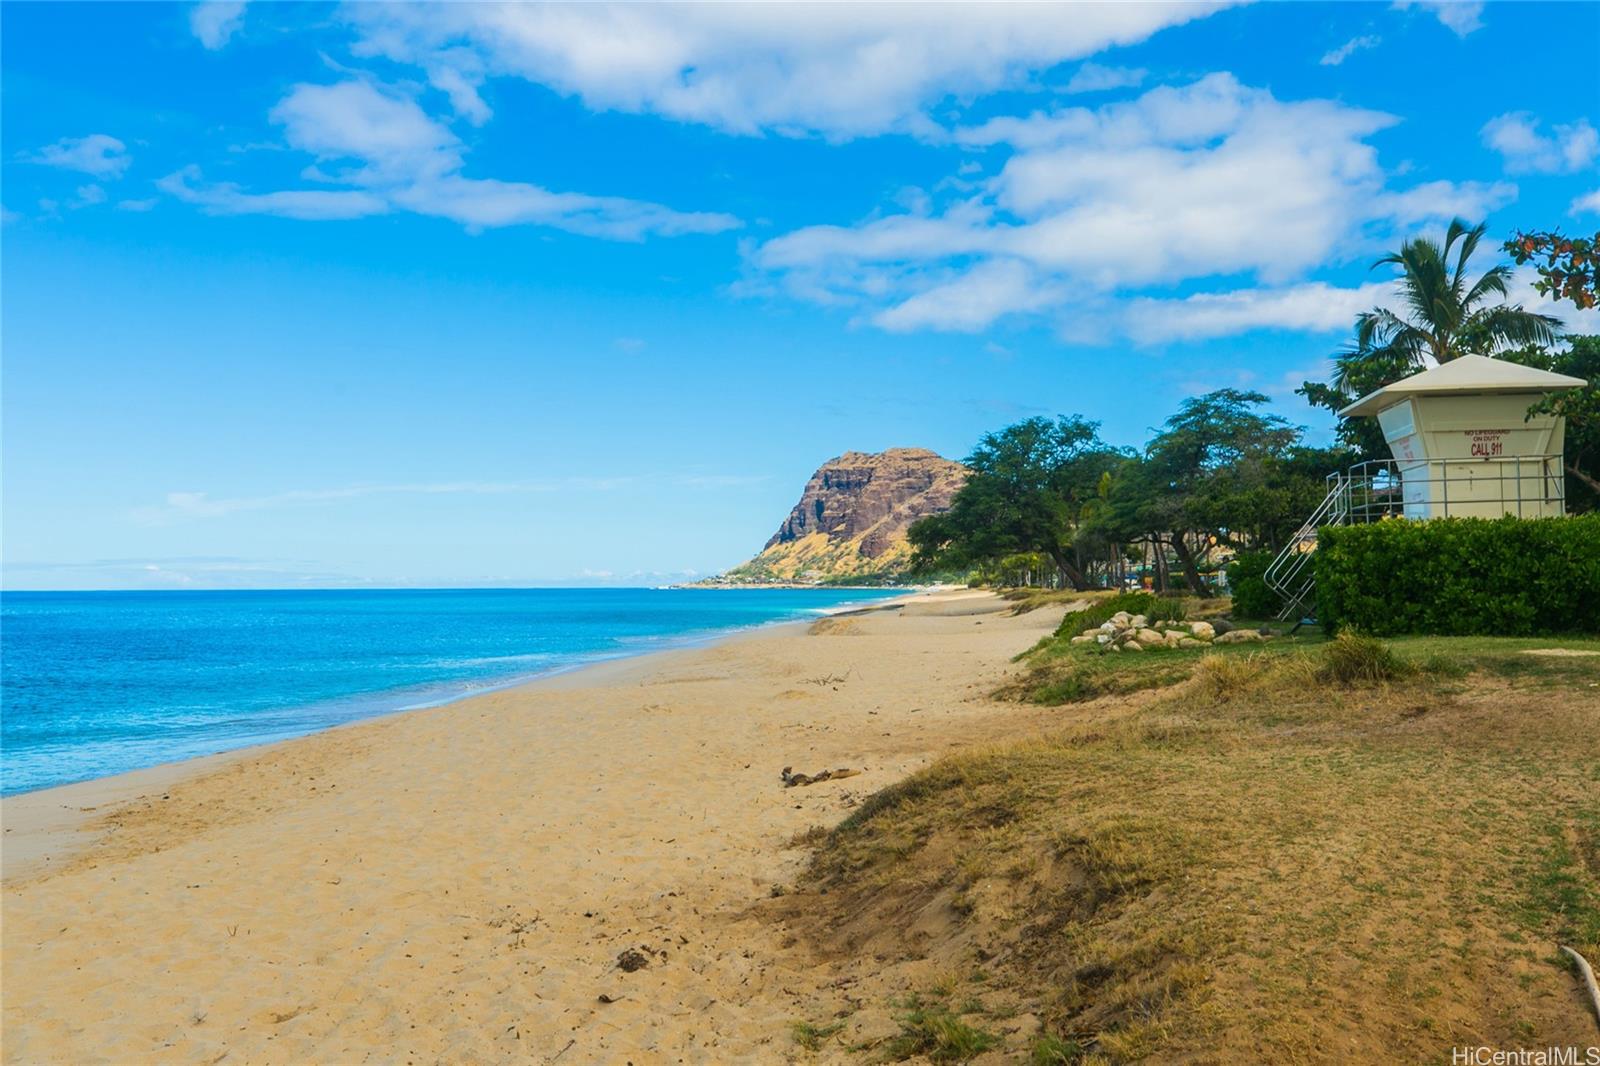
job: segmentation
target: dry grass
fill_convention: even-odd
[[[870,959],[870,969],[929,974],[923,987],[955,1019],[1016,1018],[1010,1026],[984,1023],[1001,1041],[992,1061],[1117,1063],[1156,1057],[1208,1061],[1446,1061],[1452,1045],[1526,1046],[1594,1042],[1593,1021],[1555,948],[1558,940],[1600,956],[1600,660],[1527,656],[1516,642],[1431,640],[1374,648],[1277,646],[1182,656],[1188,675],[1151,699],[1102,701],[1063,714],[1054,736],[960,752],[870,798],[818,849],[809,878],[783,902],[791,927],[831,956]],[[881,1052],[894,1035],[858,1031],[851,1037]],[[1150,662],[1120,657],[1108,668],[1150,671]]]

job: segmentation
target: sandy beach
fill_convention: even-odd
[[[1012,616],[987,592],[924,594],[895,607],[740,635],[712,646],[623,660],[441,707],[381,719],[263,748],[5,800],[3,1056],[7,1062],[672,1062],[787,1061],[796,1051],[787,1031],[825,971],[760,906],[797,873],[805,854],[789,842],[811,826],[832,826],[863,798],[958,744],[1029,731],[1043,712],[989,698],[1014,656],[1055,625],[1059,609]],[[860,775],[785,789],[783,768],[806,773],[848,767]],[[646,965],[628,972],[618,961],[628,951]]]

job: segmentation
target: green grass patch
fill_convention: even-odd
[[[845,1028],[845,1023],[841,1021],[819,1026],[802,1021],[794,1023],[791,1027],[791,1034],[795,1043],[806,1050],[815,1052],[820,1050],[824,1042],[832,1038]]]
[[[1554,937],[1558,942],[1581,946],[1591,951],[1600,944],[1600,887],[1595,880],[1600,870],[1592,869],[1579,857],[1578,848],[1587,850],[1590,864],[1596,862],[1595,850],[1600,839],[1600,808],[1580,814],[1570,831],[1580,842],[1575,845],[1562,825],[1552,822],[1543,826],[1541,849],[1527,874],[1526,894],[1520,905],[1520,916],[1530,929]]]
[[[886,1053],[891,1060],[902,1061],[922,1054],[935,1063],[956,1063],[965,1062],[997,1046],[1000,1039],[993,1034],[966,1023],[956,1014],[941,1004],[926,1004],[915,996],[902,1005],[906,1011],[899,1019],[901,1032],[887,1044]]]
[[[1070,1066],[1080,1061],[1084,1056],[1084,1050],[1077,1042],[1052,1034],[1045,1034],[1034,1043],[1029,1058],[1031,1066]]]

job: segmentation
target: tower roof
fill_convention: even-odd
[[[1338,412],[1339,417],[1370,416],[1398,401],[1417,396],[1486,393],[1546,393],[1585,386],[1587,382],[1583,379],[1541,370],[1505,360],[1476,355],[1465,355],[1383,387],[1361,398]]]

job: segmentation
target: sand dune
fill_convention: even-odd
[[[7,1062],[465,1062],[782,1061],[794,1051],[787,1032],[809,972],[750,907],[793,876],[802,854],[785,843],[808,826],[834,824],[861,797],[986,729],[1015,733],[1036,713],[987,699],[1011,658],[1053,625],[1060,612],[1000,615],[987,594],[954,592],[816,627],[788,626],[738,637],[712,647],[641,658],[245,753],[4,801],[7,841],[18,841],[4,889],[4,1056]],[[862,775],[786,790],[778,778],[785,765],[803,773],[848,766]],[[627,973],[617,959],[630,950],[646,965]]]

